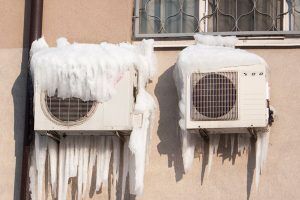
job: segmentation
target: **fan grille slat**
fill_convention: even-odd
[[[86,119],[94,109],[95,106],[94,106],[96,102],[92,101],[82,101],[81,99],[72,97],[73,98],[66,98],[64,99],[57,97],[57,95],[49,97],[48,95],[45,95],[45,102],[48,113],[51,115],[51,118],[58,122],[66,124],[68,124],[82,121]]]
[[[220,72],[216,73],[193,73],[191,77],[191,87],[192,85],[191,93],[192,96],[191,100],[191,119],[197,121],[222,120],[234,120],[238,119],[237,92],[237,77],[238,79],[237,72]]]

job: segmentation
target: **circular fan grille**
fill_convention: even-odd
[[[212,73],[203,76],[199,81],[194,84],[192,98],[193,104],[195,109],[202,115],[209,118],[218,118],[223,116],[229,112],[234,106],[236,102],[237,95],[235,86],[230,79],[223,75],[214,73]]]
[[[81,99],[77,98],[66,98],[64,99],[57,97],[57,95],[49,97],[47,94],[45,98],[46,107],[48,112],[51,116],[54,119],[59,122],[67,123],[78,122],[85,120],[93,111],[95,107],[95,102],[93,101],[82,101]]]

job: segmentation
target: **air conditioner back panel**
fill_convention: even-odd
[[[226,118],[226,114],[218,117],[211,115],[211,119],[207,119],[203,118],[197,119],[193,118],[193,102],[192,100],[193,88],[192,84],[186,84],[187,88],[186,87],[187,92],[186,101],[187,102],[186,111],[186,126],[188,129],[205,128],[233,128],[256,127],[263,127],[267,126],[268,120],[267,98],[267,93],[266,66],[262,65],[255,65],[251,66],[241,66],[237,67],[223,68],[212,71],[201,72],[201,73],[212,74],[220,74],[225,76],[230,79],[235,87],[236,91],[236,100],[233,107],[231,104],[232,109],[228,112],[231,116],[233,111],[238,114],[232,118]],[[236,80],[233,80],[231,76],[226,76],[226,73],[231,73],[236,72]],[[192,83],[193,75],[187,77],[186,83]],[[230,104],[230,101],[226,101],[226,103]],[[224,96],[218,95],[222,98]]]

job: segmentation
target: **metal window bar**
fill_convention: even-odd
[[[144,38],[151,38],[180,37],[178,38],[190,37],[197,33],[217,35],[257,36],[291,36],[300,36],[300,0],[231,0],[227,1],[223,0],[135,0],[134,35],[135,39]]]

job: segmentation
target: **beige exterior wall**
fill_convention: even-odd
[[[192,199],[247,199],[250,193],[250,199],[300,199],[300,175],[300,140],[298,123],[300,110],[300,92],[299,65],[300,49],[289,48],[265,49],[250,49],[249,51],[256,53],[261,56],[269,63],[271,71],[271,100],[276,110],[278,116],[272,130],[270,141],[268,159],[263,173],[258,191],[255,191],[255,186],[251,185],[253,175],[255,158],[253,154],[237,156],[234,164],[226,158],[227,153],[224,149],[214,159],[210,177],[204,172],[204,179],[201,186],[202,163],[196,158],[192,169],[187,175],[183,174],[183,170],[177,124],[177,96],[172,77],[172,69],[179,51],[175,49],[156,50],[156,54],[158,58],[158,72],[156,77],[149,86],[149,90],[156,99],[158,107],[155,125],[152,135],[150,163],[145,175],[145,188],[144,195],[136,199],[148,200],[159,199]],[[24,69],[26,65],[27,51],[23,49],[23,45],[24,34],[24,1],[12,0],[8,1],[0,0],[0,13],[4,13],[0,19],[0,87],[1,91],[0,108],[0,199],[19,199],[21,162],[24,121],[25,95],[26,83]],[[65,36],[71,41],[97,43],[101,41],[116,42],[131,40],[131,21],[133,0],[120,1],[116,0],[104,1],[94,0],[87,2],[78,0],[74,1],[68,0],[63,1],[55,0],[47,0],[44,5],[43,35],[50,44],[54,45],[57,37]],[[107,195],[96,194],[93,199],[106,199]]]
[[[133,0],[99,0],[91,0],[87,1],[77,0],[53,0],[44,2],[43,34],[49,43],[53,45],[58,37],[67,37],[70,42],[77,41],[75,42],[98,43],[102,41],[114,42],[129,41],[131,40],[132,21],[131,18],[133,11]]]
[[[296,177],[299,172],[300,162],[299,158],[300,152],[300,141],[298,124],[300,108],[299,104],[300,96],[299,92],[300,82],[297,75],[300,71],[298,65],[300,53],[300,49],[251,49],[250,51],[262,56],[270,66],[271,74],[270,85],[271,83],[271,101],[276,110],[278,116],[272,128],[270,140],[268,157],[266,165],[262,175],[258,191],[255,191],[255,186],[252,180],[255,164],[255,159],[253,151],[250,156],[246,155],[237,156],[234,165],[228,158],[228,151],[221,150],[218,157],[214,157],[211,173],[208,178],[205,172],[202,186],[201,184],[202,163],[197,159],[194,160],[194,164],[192,170],[184,176],[183,171],[177,128],[177,104],[178,100],[172,77],[172,69],[179,51],[155,51],[158,58],[159,68],[157,78],[149,88],[155,96],[160,110],[157,114],[157,122],[153,134],[150,164],[146,177],[144,195],[141,199],[218,199],[247,199],[247,195],[251,192],[250,199],[299,199],[300,195],[298,188],[300,185],[300,179]]]
[[[25,8],[24,1],[14,0],[0,0],[0,11],[1,15],[0,20],[0,89],[0,157],[0,199],[19,199],[21,174],[22,150],[24,127],[25,94],[26,82],[23,69],[26,65],[26,61],[23,59],[23,39],[24,17],[24,12]]]

